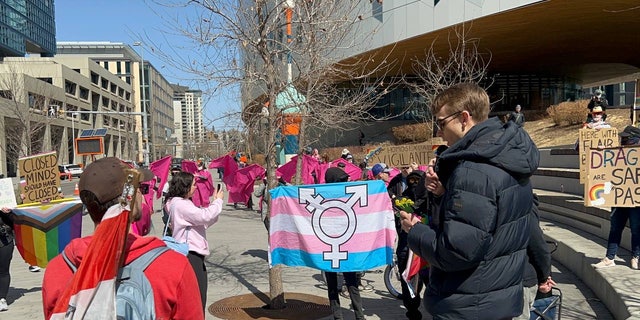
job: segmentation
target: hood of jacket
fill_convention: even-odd
[[[490,164],[506,171],[518,180],[530,177],[539,166],[539,151],[527,132],[520,126],[512,122],[502,123],[496,116],[473,126],[467,134],[441,154],[438,159],[435,170],[443,183],[460,161],[469,161]]]

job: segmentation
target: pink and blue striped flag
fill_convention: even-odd
[[[391,264],[396,233],[392,205],[384,183],[379,180],[354,182],[280,187],[270,190],[272,201],[272,208],[270,218],[270,239],[271,261],[273,265],[282,264],[289,266],[305,266],[326,271],[345,272],[369,270],[384,265]]]

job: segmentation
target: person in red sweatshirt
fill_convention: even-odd
[[[168,250],[161,254],[145,269],[144,273],[153,289],[156,319],[204,319],[204,314],[197,282],[193,269],[185,256],[173,250]],[[92,219],[97,227],[108,209],[117,202],[123,191],[126,175],[120,160],[111,157],[100,159],[88,165],[79,181],[80,198],[87,208]],[[50,261],[45,271],[42,288],[44,319],[51,319],[57,301],[71,281],[74,273],[60,254]],[[155,237],[142,237],[130,232],[127,236],[125,242],[124,264],[127,264],[154,248],[165,246],[164,242]],[[89,253],[88,248],[91,243],[93,235],[75,239],[64,249],[64,253],[75,266],[80,266],[84,258]],[[136,200],[131,206],[131,220],[140,216],[141,202]],[[141,172],[144,181],[152,178],[152,174],[145,169],[136,169]],[[138,199],[142,198],[140,190],[136,190]]]

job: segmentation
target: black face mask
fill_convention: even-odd
[[[142,194],[144,195],[148,194],[149,190],[149,185],[147,184],[140,184],[139,189],[141,193]]]

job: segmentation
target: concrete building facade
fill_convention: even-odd
[[[129,158],[136,147],[134,135],[135,119],[127,114],[133,111],[132,90],[130,85],[87,58],[56,58],[30,57],[28,58],[6,58],[0,65],[0,128],[0,144],[4,150],[0,154],[0,170],[10,176],[17,175],[17,159],[27,155],[54,150],[58,152],[58,164],[71,163],[79,163],[86,164],[92,160],[87,156],[76,156],[73,141],[85,129],[106,128],[106,134],[103,138],[105,155]]]
[[[173,91],[170,84],[155,67],[148,62],[143,60],[142,56],[128,44],[112,42],[58,42],[56,57],[77,56],[87,57],[133,86],[133,100],[135,107],[135,112],[146,112],[149,160],[153,161],[165,155],[167,151],[165,147],[168,130],[173,130]],[[137,144],[139,148],[134,160],[138,162],[144,162],[145,158],[144,151],[145,146],[143,129],[145,125],[141,117],[137,117],[135,132],[138,133]]]

